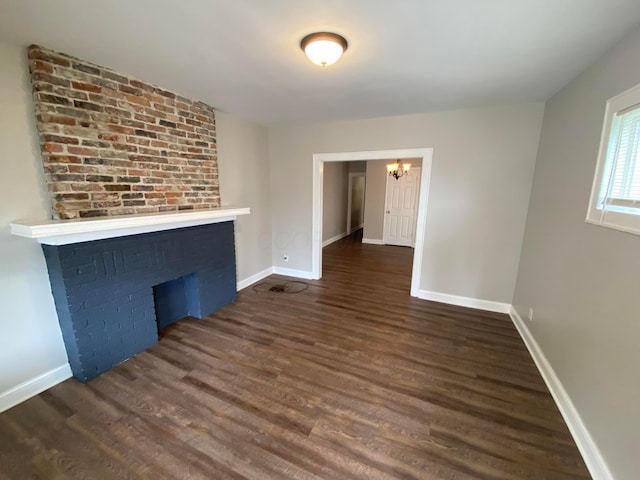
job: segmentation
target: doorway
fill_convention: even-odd
[[[346,233],[350,234],[357,230],[363,228],[364,222],[365,197],[366,187],[366,173],[349,173],[348,188],[348,195],[347,218]]]
[[[313,211],[312,226],[313,230],[312,243],[312,278],[319,280],[322,276],[322,233],[323,185],[324,163],[329,162],[361,161],[366,160],[395,160],[399,158],[418,158],[422,160],[418,204],[418,211],[416,223],[415,248],[413,257],[411,281],[411,296],[417,297],[421,279],[428,197],[433,150],[432,148],[417,148],[415,149],[404,149],[369,151],[330,153],[319,153],[313,155]]]

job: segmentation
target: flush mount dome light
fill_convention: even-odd
[[[340,58],[348,46],[346,39],[340,35],[329,32],[317,32],[305,36],[301,41],[300,46],[310,60],[314,63],[323,67],[333,64]]]

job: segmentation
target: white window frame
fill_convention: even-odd
[[[626,212],[621,208],[616,211],[605,209],[599,206],[602,193],[603,176],[607,167],[607,157],[611,136],[611,130],[614,118],[617,113],[640,104],[640,83],[630,89],[612,98],[607,101],[598,157],[586,219],[587,223],[598,225],[635,234],[640,236],[640,210],[634,213]]]

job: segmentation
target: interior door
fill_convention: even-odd
[[[396,179],[391,176],[387,176],[385,207],[383,242],[385,244],[414,247],[415,238],[415,230],[417,211],[418,192],[420,183],[421,173],[421,168],[417,167],[410,170],[409,174]]]

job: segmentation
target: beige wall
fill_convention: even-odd
[[[351,182],[352,182],[351,193],[351,213],[349,229],[350,234],[354,229],[363,227],[364,221],[365,194],[366,180],[366,176],[362,173],[361,175],[353,176]]]
[[[241,281],[272,266],[271,233],[271,207],[269,177],[268,142],[267,128],[242,120],[221,112],[216,112],[218,147],[218,163],[222,206],[233,206],[250,207],[251,215],[241,216],[235,222],[237,266],[237,279]]]
[[[347,163],[349,168],[349,173],[365,173],[367,168],[367,162],[365,161],[351,161]]]
[[[432,177],[429,198],[421,289],[461,296],[511,303],[520,252],[533,171],[544,107],[542,102],[352,121],[333,122],[302,126],[270,128],[269,133],[273,217],[274,265],[311,272],[311,239],[319,232],[312,232],[312,154],[321,153],[427,147],[434,147]],[[281,261],[284,251],[290,254],[290,262],[286,265]]]
[[[637,478],[640,471],[640,320],[640,236],[588,224],[584,222],[594,173],[606,100],[640,82],[640,29],[636,31],[549,101],[546,108],[514,304],[523,318],[527,318],[528,308],[534,307],[534,319],[528,326],[563,384],[617,479]]]
[[[326,163],[324,170],[323,195],[323,235],[322,240],[325,241],[345,233],[346,229],[348,202],[348,177],[349,167],[347,162]]]
[[[390,161],[374,160],[366,161],[367,180],[372,186],[367,189],[365,196],[365,220],[363,238],[371,240],[377,240],[382,241],[383,237],[384,217],[386,198],[386,185],[388,174],[386,165]],[[422,159],[407,159],[407,163],[411,163],[412,167],[422,167]]]
[[[0,396],[12,388],[30,379],[67,364],[67,358],[50,289],[45,261],[39,244],[35,241],[10,235],[8,223],[20,219],[41,219],[49,217],[49,203],[44,187],[44,180],[35,128],[25,49],[0,43],[0,162],[2,174],[0,178],[0,313]]]
[[[365,194],[365,209],[363,239],[368,240],[382,240],[383,236],[383,227],[385,200],[386,184],[387,173],[386,166],[387,161],[375,160],[370,160],[366,162],[367,166],[366,170],[367,186]]]

